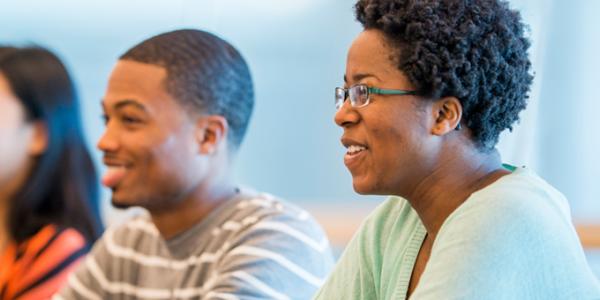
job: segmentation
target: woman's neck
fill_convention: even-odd
[[[501,177],[509,173],[507,170],[503,169],[498,151],[494,150],[490,152],[467,152],[459,154],[454,153],[452,157],[442,159],[443,163],[435,170],[420,182],[407,199],[418,214],[432,239],[435,239],[440,228],[449,215],[453,212],[475,192],[491,184]]]
[[[4,251],[9,243],[10,240],[8,226],[8,199],[6,199],[0,195],[0,256]]]
[[[11,203],[13,203],[16,195],[26,181],[33,164],[33,159],[28,159],[26,163],[19,169],[16,172],[12,173],[9,180],[0,184],[0,251],[1,253],[12,240],[9,228],[9,214]]]

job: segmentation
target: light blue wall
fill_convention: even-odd
[[[540,95],[541,112],[539,126],[546,129],[538,138],[544,161],[540,169],[548,180],[556,185],[571,200],[573,212],[577,218],[600,222],[600,133],[598,129],[598,112],[600,112],[600,20],[597,15],[600,10],[600,1],[579,0],[575,1],[563,1],[555,0],[549,20],[553,21],[546,22],[547,40],[543,64],[544,86]]]
[[[341,0],[204,0],[140,1],[9,0],[0,2],[0,42],[35,42],[54,49],[64,58],[77,80],[83,104],[84,125],[92,148],[102,131],[99,101],[103,94],[107,77],[118,55],[142,39],[164,31],[185,27],[207,29],[225,38],[237,46],[249,61],[255,81],[257,101],[252,123],[238,160],[238,176],[241,182],[295,201],[337,201],[351,204],[366,200],[352,191],[351,179],[342,162],[343,150],[339,142],[340,130],[333,123],[333,87],[341,85],[347,47],[361,28],[354,20],[352,9],[353,1]],[[600,1],[514,0],[513,4],[522,10],[527,22],[532,24],[534,67],[536,71],[536,85],[531,105],[520,126],[532,134],[523,139],[502,142],[501,149],[508,162],[521,162],[533,166],[547,179],[565,193],[572,203],[574,216],[592,220],[600,215],[599,154],[600,141],[595,120],[600,109],[597,94],[600,64],[600,23],[594,13],[599,10]]]
[[[333,123],[333,88],[342,84],[347,47],[361,28],[354,20],[351,1],[316,0],[294,1],[263,0],[259,1],[232,0],[156,1],[73,1],[69,0],[41,1],[2,1],[0,12],[0,43],[22,43],[33,42],[49,47],[59,53],[68,65],[77,81],[83,105],[84,124],[90,145],[93,148],[103,129],[100,104],[108,75],[118,56],[130,47],[148,37],[166,31],[186,27],[205,29],[217,34],[234,44],[248,60],[255,82],[256,104],[252,122],[246,140],[238,157],[238,177],[242,183],[295,201],[346,200],[361,201],[365,199],[353,193],[350,177],[342,162],[343,150],[339,142],[340,131]],[[101,171],[100,153],[94,149],[94,153]]]

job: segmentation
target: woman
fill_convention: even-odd
[[[0,267],[0,299],[46,299],[59,289],[78,262],[98,236],[101,229],[98,210],[97,176],[83,137],[77,98],[73,84],[64,66],[56,56],[45,49],[0,47]]]
[[[532,79],[528,54],[529,45],[519,13],[510,9],[505,1],[493,0],[359,0],[355,7],[357,18],[365,28],[354,41],[348,53],[344,88],[336,88],[336,124],[343,128],[342,144],[348,149],[343,161],[352,174],[354,190],[362,194],[394,195],[372,213],[347,247],[336,268],[315,299],[514,299],[600,299],[600,289],[588,266],[570,217],[568,204],[565,197],[527,168],[503,165],[495,148],[500,132],[512,126],[525,106]]]

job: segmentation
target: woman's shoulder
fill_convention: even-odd
[[[584,290],[591,286],[592,281],[582,248],[571,220],[566,200],[562,194],[529,170],[516,170],[511,174],[503,177],[491,185],[475,193],[446,219],[437,235],[428,264],[429,275],[421,280],[443,280],[452,274],[461,273],[460,278],[455,278],[446,285],[451,289],[471,286],[474,281],[481,283],[480,290],[499,291],[498,286],[510,286],[515,296],[529,291],[535,294],[547,289],[549,294],[566,292],[571,288]],[[473,289],[472,293],[481,293]]]
[[[571,219],[569,206],[564,196],[530,170],[519,168],[512,173],[501,178],[489,186],[475,193],[470,197],[447,218],[440,229],[436,241],[441,247],[445,241],[453,243],[459,240],[466,246],[471,245],[476,248],[487,247],[491,249],[537,249],[552,245],[554,249],[579,251],[579,242]]]
[[[540,222],[544,223],[548,222],[553,223],[557,221],[570,222],[570,210],[567,200],[561,193],[530,170],[525,168],[518,168],[512,173],[502,177],[490,185],[474,193],[450,215],[444,224],[457,222],[464,223],[474,222],[480,225],[489,223],[496,225],[533,225]]]
[[[87,246],[87,243],[83,235],[73,228],[66,228],[51,224],[43,227],[34,235],[27,240],[17,246],[18,257],[25,258],[29,255],[33,255],[35,258],[39,259],[52,253],[63,253],[76,251]],[[32,262],[37,260],[32,260]]]
[[[9,266],[2,266],[8,268],[8,281],[4,283],[4,296],[9,295],[8,298],[31,299],[40,299],[50,295],[58,289],[69,274],[88,250],[88,245],[83,235],[73,228],[64,228],[51,224],[43,227],[35,234],[25,241],[14,245],[14,256],[11,260]]]

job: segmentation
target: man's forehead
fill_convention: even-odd
[[[161,67],[149,64],[141,63],[129,60],[119,60],[110,76],[107,86],[105,94],[102,100],[104,109],[113,108],[124,105],[121,103],[130,104],[137,104],[137,106],[145,106],[152,105],[153,102],[164,102],[171,98],[167,91],[165,86],[166,70]]]
[[[146,89],[155,90],[158,88],[164,88],[164,82],[168,73],[165,68],[151,64],[147,64],[129,60],[119,60],[111,73],[108,84],[108,88],[115,90]]]
[[[164,67],[154,64],[147,63],[126,59],[118,60],[113,69],[113,73],[118,72],[122,74],[133,74],[137,75],[152,74],[162,74],[162,77],[166,77],[167,71]]]

